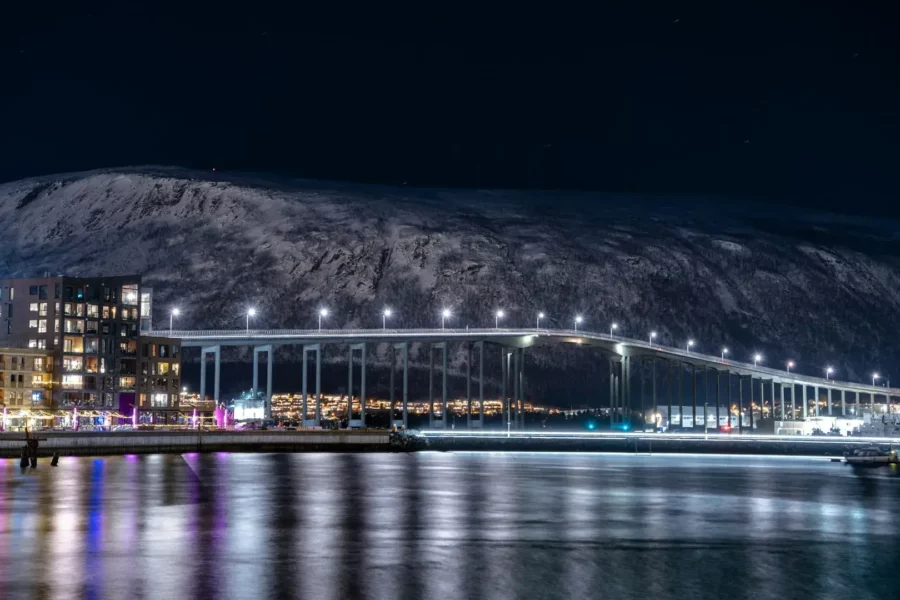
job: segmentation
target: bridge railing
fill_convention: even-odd
[[[260,329],[204,330],[156,330],[146,333],[150,336],[178,338],[188,340],[242,340],[292,338],[324,339],[360,337],[377,338],[454,336],[514,337],[531,335],[581,338],[622,344],[633,347],[647,349],[679,357],[743,370],[805,384],[826,387],[849,388],[870,393],[900,395],[900,389],[882,387],[861,383],[841,381],[806,375],[702,353],[628,337],[583,330],[539,328],[425,328],[400,329],[396,328],[378,328],[373,329]]]

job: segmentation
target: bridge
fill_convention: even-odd
[[[410,343],[426,344],[429,349],[429,428],[444,429],[447,412],[448,345],[461,343],[467,352],[466,371],[467,428],[484,428],[484,343],[501,346],[501,395],[504,427],[524,428],[525,351],[532,347],[564,344],[599,349],[609,361],[610,409],[613,423],[623,423],[634,409],[632,361],[650,362],[651,405],[645,407],[644,368],[638,370],[640,410],[645,416],[647,408],[656,413],[660,406],[668,406],[669,417],[678,405],[680,419],[686,417],[683,378],[686,367],[690,371],[692,394],[689,406],[693,414],[692,424],[698,424],[697,373],[705,375],[705,394],[708,399],[710,372],[715,380],[715,423],[721,424],[721,411],[730,425],[729,409],[736,399],[739,416],[744,414],[745,401],[749,403],[749,428],[754,429],[754,404],[762,405],[768,393],[773,418],[788,421],[829,416],[859,415],[864,397],[874,409],[876,397],[881,396],[891,411],[894,396],[900,396],[900,389],[815,377],[653,343],[645,340],[589,331],[536,328],[432,329],[379,329],[301,330],[155,330],[147,335],[180,339],[182,346],[201,348],[201,398],[205,398],[207,357],[214,357],[214,400],[219,403],[222,346],[250,346],[253,350],[253,392],[258,390],[259,354],[268,354],[268,369],[266,415],[270,417],[272,390],[272,354],[274,346],[302,345],[302,411],[305,427],[321,420],[321,351],[327,343],[349,346],[348,377],[348,416],[354,383],[354,356],[359,353],[361,368],[359,391],[360,419],[350,421],[350,427],[364,427],[366,400],[366,347],[371,344],[387,344],[391,347],[390,394],[391,420],[395,413],[395,374],[399,350],[402,375],[402,424],[408,425],[408,355]],[[677,366],[679,381],[676,405],[669,376],[667,389],[661,391],[657,383],[657,363],[663,363],[669,371]],[[315,419],[308,420],[308,372],[307,355],[315,352]],[[435,417],[435,350],[441,355],[441,419]],[[472,357],[478,351],[478,415],[472,415]],[[736,428],[742,430],[747,419],[738,416]],[[744,398],[744,384],[749,379],[749,398]],[[725,399],[721,398],[723,376],[726,382]],[[711,417],[702,404],[704,422]],[[737,377],[737,399],[732,381]],[[848,395],[852,396],[853,406],[848,405]],[[822,407],[822,391],[827,397]],[[812,403],[809,390],[815,390]],[[660,390],[664,397],[660,405]]]

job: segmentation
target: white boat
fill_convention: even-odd
[[[856,448],[849,452],[844,453],[846,463],[852,465],[868,465],[872,466],[879,465],[895,464],[900,463],[896,451],[892,449],[885,451],[873,446],[866,448]]]

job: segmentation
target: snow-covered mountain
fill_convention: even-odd
[[[661,198],[545,192],[423,190],[256,177],[153,167],[139,167],[43,177],[0,185],[0,268],[5,277],[52,273],[87,275],[140,273],[155,292],[155,322],[167,325],[169,307],[177,305],[184,311],[178,325],[185,328],[241,328],[247,305],[258,307],[257,327],[314,327],[319,306],[330,308],[329,327],[380,327],[382,307],[394,308],[396,326],[436,326],[441,308],[452,308],[454,326],[491,326],[495,309],[504,308],[508,324],[530,325],[539,309],[547,313],[546,325],[568,326],[576,313],[583,314],[586,327],[604,331],[614,319],[625,333],[641,337],[654,328],[663,343],[681,344],[689,335],[708,353],[726,344],[737,359],[759,350],[772,365],[792,357],[805,372],[833,364],[844,378],[863,380],[873,368],[889,374],[900,358],[895,327],[900,321],[900,229],[897,222],[858,219],[713,199],[671,202]],[[535,353],[537,364],[554,369],[567,361],[566,352]]]

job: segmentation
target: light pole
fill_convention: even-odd
[[[172,332],[173,328],[173,321],[174,317],[180,315],[180,309],[176,307],[171,310],[170,317],[170,333]]]
[[[250,307],[252,308],[249,308],[246,314],[246,326],[247,334],[249,337],[249,328],[250,318],[255,316],[256,312],[255,308]]]
[[[690,339],[687,342],[686,347],[686,351],[689,352],[690,352],[691,347],[695,344],[694,340]]]
[[[503,318],[504,316],[504,311],[502,310],[498,310],[495,314],[495,329],[499,329],[499,320]]]
[[[723,347],[722,349],[721,356],[722,361],[726,360],[725,359],[725,355],[729,352],[727,347]]]
[[[787,373],[790,373],[791,368],[795,367],[794,366],[794,362],[792,361],[788,361],[787,364]]]
[[[386,330],[386,319],[391,316],[392,312],[390,308],[385,308],[383,312],[383,330]]]
[[[618,329],[618,324],[614,322],[610,324],[610,335],[612,338],[614,330]]]
[[[578,326],[583,320],[582,316],[578,315],[579,316],[576,316],[574,320],[575,326],[575,330],[577,333],[578,329]]]
[[[539,312],[537,315],[536,326],[537,324],[536,328],[539,329],[540,327],[540,322],[544,317],[545,316],[543,312]]]
[[[826,377],[826,381],[830,380],[829,379],[829,377],[833,372],[834,370],[831,366],[827,367],[825,371]]]
[[[326,308],[322,308],[319,310],[318,317],[318,331],[321,332],[322,326],[322,319],[328,316],[328,311]]]
[[[762,359],[761,355],[759,354],[755,354],[754,357],[754,367],[758,366],[758,364]]]
[[[441,329],[445,329],[445,321],[451,317],[451,313],[449,309],[443,309],[442,313],[441,314]]]
[[[653,341],[657,334],[655,331],[651,331],[649,335],[649,345],[651,345],[652,347]]]
[[[876,382],[879,377],[880,377],[878,373],[876,372],[877,373],[873,373],[873,384],[872,382],[873,388],[876,384]]]

